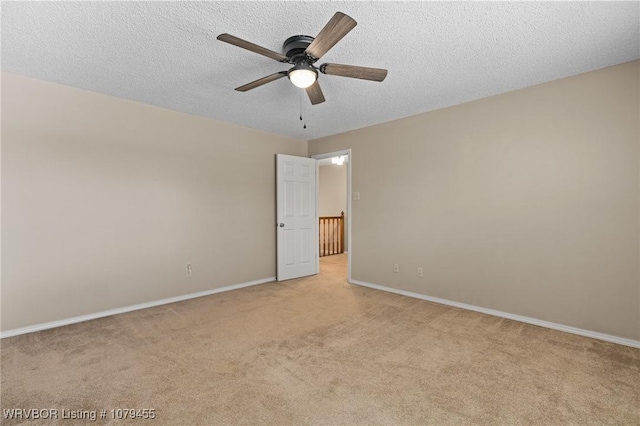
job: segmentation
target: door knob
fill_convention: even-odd
[[[283,227],[286,225],[284,223],[280,223],[279,226],[279,227]]]

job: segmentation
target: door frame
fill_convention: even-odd
[[[353,252],[352,249],[352,198],[351,194],[352,188],[351,180],[352,174],[352,149],[346,149],[344,150],[336,151],[314,155],[310,157],[319,160],[344,155],[348,156],[347,167],[347,226],[347,243],[346,247],[348,263],[347,264],[347,280],[350,284],[352,280],[351,272],[352,270],[352,265],[351,261]],[[320,180],[319,169],[319,162],[316,162],[316,212],[317,220],[319,220],[319,184]],[[320,272],[320,264],[319,254],[318,252],[317,260],[318,264],[317,268]]]

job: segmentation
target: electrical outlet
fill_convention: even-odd
[[[186,263],[186,277],[191,277],[192,275],[192,266],[189,262],[187,265]]]
[[[424,276],[423,269],[422,267],[418,267],[417,270],[417,275],[418,277],[422,277]]]
[[[399,264],[395,263],[393,269],[394,273],[398,273],[400,272],[400,268]]]

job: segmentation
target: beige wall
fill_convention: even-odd
[[[307,142],[292,139],[11,74],[2,73],[2,331],[267,278],[275,276],[275,153],[306,156]],[[193,264],[193,277],[185,278],[185,263]]]
[[[622,65],[388,123],[310,142],[310,155],[351,148],[353,189],[362,199],[353,201],[353,279],[640,340],[640,145],[639,70],[637,61]],[[19,76],[2,73],[2,277],[2,331],[275,276],[274,153],[307,155],[305,142]],[[185,263],[193,263],[193,277],[185,278]],[[392,263],[401,263],[401,274],[392,273]],[[415,276],[418,266],[425,268],[425,278]]]
[[[319,216],[339,216],[342,211],[346,212],[346,164],[340,165],[327,165],[319,167]]]
[[[352,148],[352,191],[360,193],[362,199],[352,201],[352,274],[354,279],[632,339],[640,339],[639,207],[640,187],[639,162],[640,126],[639,65],[637,61],[310,142],[308,152],[312,155]],[[393,262],[402,265],[399,275],[392,272]],[[416,267],[424,267],[424,278],[417,277]]]

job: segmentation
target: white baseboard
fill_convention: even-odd
[[[370,283],[351,279],[350,283],[374,289],[437,303],[496,316],[534,325],[561,331],[587,337],[632,347],[636,348],[640,348],[640,341],[597,332],[537,319],[481,307],[425,295],[421,294]]]
[[[0,339],[43,330],[72,324],[128,312],[182,301],[228,291],[275,281],[276,277],[267,278],[223,287],[205,291],[139,304],[110,310],[46,323],[11,330],[0,333]]]

